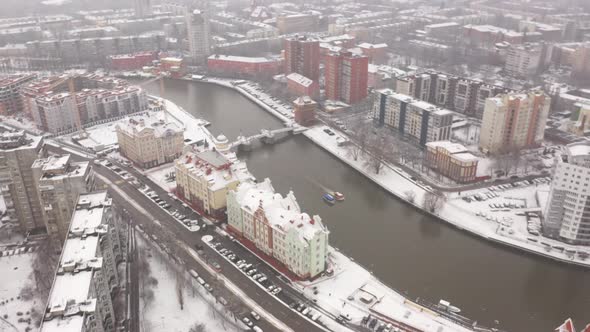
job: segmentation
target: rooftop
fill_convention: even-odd
[[[308,87],[312,85],[314,81],[298,73],[292,73],[288,75],[287,74],[287,79],[295,82],[303,86]]]
[[[268,63],[277,62],[281,60],[275,58],[259,57],[248,57],[242,56],[226,55],[214,54],[216,55],[212,55],[207,59],[211,60],[234,61],[234,62],[257,63]]]
[[[143,117],[138,120],[134,118],[130,118],[129,120],[120,122],[116,127],[117,131],[123,132],[129,136],[136,137],[140,137],[148,135],[152,135],[157,138],[172,136],[178,134],[182,134],[185,128],[181,128],[176,122],[166,122],[161,119],[154,119],[150,117]]]
[[[31,135],[27,133],[23,130],[15,130],[8,127],[0,126],[0,151],[5,151],[5,152],[18,150],[21,149],[34,149],[38,147],[42,141],[42,136],[37,136]]]

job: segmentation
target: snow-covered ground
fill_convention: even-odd
[[[348,318],[352,324],[361,324],[362,318],[370,314],[380,316],[387,323],[387,318],[410,326],[423,331],[471,331],[440,317],[440,315],[409,301],[401,295],[380,282],[368,271],[339,252],[331,249],[329,256],[330,263],[334,270],[333,276],[320,278],[311,282],[300,282],[294,285],[304,293],[306,297],[315,301],[322,308],[337,316],[341,315]]]
[[[140,305],[142,330],[148,332],[153,331],[186,332],[198,325],[202,325],[202,332],[233,331],[241,331],[236,326],[232,319],[225,316],[224,309],[220,304],[215,304],[215,298],[194,281],[183,267],[173,265],[158,248],[151,246],[141,236],[137,236],[138,244],[149,265],[150,276],[142,286],[142,293],[150,293],[154,296],[142,296]],[[182,293],[183,305],[181,309],[179,293]]]
[[[566,262],[590,267],[590,259],[583,259],[578,253],[572,256],[571,252],[580,252],[584,255],[590,253],[590,247],[571,246],[564,243],[543,238],[535,242],[528,240],[528,235],[515,232],[523,226],[499,228],[496,222],[490,222],[484,218],[477,216],[478,209],[474,209],[475,205],[471,206],[464,206],[464,201],[452,195],[437,214],[439,218],[458,227],[490,240],[508,245]],[[361,155],[356,162],[349,154],[346,147],[338,145],[337,141],[338,137],[345,137],[345,135],[332,128],[337,135],[330,136],[324,132],[325,126],[317,126],[307,130],[303,134],[319,145],[393,194],[407,201],[409,191],[415,194],[413,205],[422,209],[425,195],[427,191],[424,187],[412,181],[407,173],[400,169],[390,165],[385,165],[378,175],[366,168],[367,158]],[[519,189],[517,194],[523,196],[534,197],[536,188],[533,186],[529,186],[524,189]],[[462,196],[488,191],[488,189],[481,189],[471,192],[461,192]],[[556,250],[548,250],[543,242],[548,243],[550,247],[564,247],[563,252]],[[517,221],[516,211],[512,211],[510,217]],[[515,230],[513,234],[509,233],[511,229]],[[517,226],[523,223],[516,223]]]
[[[35,296],[36,291],[33,272],[34,253],[22,253],[0,257],[0,294],[0,331],[24,331],[28,326],[33,330],[37,330],[37,323],[40,322],[44,308],[46,299],[40,299]]]
[[[174,174],[175,170],[174,169],[174,164],[168,163],[152,169],[147,170],[143,173],[155,183],[162,188],[170,192],[176,188],[176,181],[172,178],[169,177],[170,174]]]

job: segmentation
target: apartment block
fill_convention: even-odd
[[[292,73],[286,76],[287,80],[287,88],[289,92],[292,96],[308,96],[313,99],[318,99],[320,95],[319,86],[318,82],[310,79],[304,76],[297,73]]]
[[[50,293],[43,319],[39,331],[44,332],[112,332],[116,331],[117,320],[113,308],[113,295],[120,278],[117,271],[117,262],[121,260],[124,252],[119,235],[119,219],[114,210],[111,199],[105,191],[82,194],[78,199],[71,219],[68,233],[64,243],[56,275]]]
[[[140,167],[145,169],[157,166],[166,163],[172,162],[182,154],[184,143],[184,129],[175,123],[162,120],[154,120],[148,117],[142,117],[139,119],[132,118],[116,125],[117,139],[121,154]]]
[[[586,246],[590,245],[590,210],[590,163],[590,145],[584,141],[583,143],[574,143],[566,146],[554,171],[549,198],[543,222],[543,235],[561,240],[568,243]]]
[[[426,151],[425,160],[428,167],[449,178],[460,183],[468,183],[476,180],[477,170],[479,159],[467,150],[463,145],[446,141],[426,142]]]
[[[35,231],[44,231],[45,227],[43,219],[41,206],[37,192],[36,183],[31,166],[39,156],[43,143],[43,137],[30,135],[23,131],[14,130],[0,126],[0,184],[1,192],[7,208],[7,212],[10,220],[18,223],[22,232]]]
[[[511,45],[508,49],[504,69],[507,75],[515,77],[524,78],[537,74],[550,62],[551,56],[551,49],[546,44],[536,43],[527,43],[522,45]]]
[[[445,140],[449,140],[451,135],[451,127],[453,119],[453,115],[451,111],[439,108],[433,105],[423,101],[414,99],[409,96],[396,93],[389,89],[384,89],[376,92],[375,97],[376,99],[373,105],[373,120],[378,125],[383,125],[397,130],[401,135],[409,138],[418,144],[424,146],[429,142]]]
[[[325,63],[325,88],[326,98],[330,100],[337,100],[345,102],[349,104],[354,104],[363,100],[368,95],[368,69],[369,57],[356,55],[349,52],[339,52],[337,53],[331,53],[326,56]]]
[[[308,96],[302,96],[293,101],[294,108],[293,112],[295,122],[301,125],[305,126],[310,125],[314,123],[316,118],[317,103]]]
[[[195,10],[191,12],[187,12],[186,18],[186,22],[188,38],[189,53],[192,60],[195,64],[205,64],[210,52],[210,31],[209,18],[206,12],[198,10]]]
[[[231,231],[238,236],[240,240],[251,243],[266,255],[277,261],[300,279],[311,279],[319,275],[327,269],[329,231],[317,215],[312,216],[302,212],[293,192],[289,192],[284,198],[281,194],[276,193],[269,178],[259,183],[253,181],[241,183],[238,187],[228,192],[227,203],[228,224]]]
[[[285,59],[284,63],[286,76],[287,75],[294,72],[302,75],[312,80],[317,82],[319,79],[320,52],[319,41],[315,39],[308,38],[304,36],[295,36],[284,39],[284,55]]]
[[[16,75],[0,78],[0,115],[12,115],[20,113],[25,110],[24,103],[20,93],[23,86],[32,80],[35,79],[36,75],[30,74],[25,74],[21,75]]]
[[[175,161],[175,165],[176,183],[177,181],[176,195],[190,204],[198,211],[202,212],[220,221],[224,221],[226,217],[225,213],[226,209],[226,198],[227,192],[236,188],[241,182],[248,181],[253,179],[244,162],[238,161],[235,155],[221,153],[218,149],[199,152],[189,151]],[[227,142],[227,138],[222,135],[216,139],[221,142]]]
[[[36,182],[43,219],[47,232],[51,239],[61,248],[68,232],[70,219],[77,201],[79,195],[87,193],[91,188],[93,184],[93,175],[91,167],[88,161],[76,162],[71,160],[71,156],[68,154],[64,155],[56,155],[45,158],[37,159],[31,167],[33,172],[33,176]]]
[[[487,99],[485,106],[480,134],[480,140],[479,147],[484,152],[493,154],[507,152],[514,149],[519,149],[537,146],[541,143],[544,137],[544,132],[550,106],[551,99],[541,91],[529,91],[525,92],[503,94]]]

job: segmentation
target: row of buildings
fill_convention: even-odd
[[[60,155],[44,156],[42,137],[30,135],[24,132],[0,127],[0,183],[1,193],[5,202],[8,219],[23,232],[33,232],[48,233],[54,243],[61,245],[66,236],[69,219],[79,195],[87,192],[94,184],[94,177],[89,161],[80,162],[72,161],[69,155]]]
[[[235,154],[230,152],[227,139],[221,135],[214,140],[215,147],[211,149],[187,151],[175,161],[176,186],[176,195],[188,203],[198,211],[220,220],[227,220],[230,229],[240,240],[252,245],[270,258],[272,263],[277,263],[301,279],[314,278],[327,269],[328,239],[329,232],[322,222],[319,216],[311,216],[302,212],[293,193],[289,192],[285,198],[276,192],[268,179],[258,183],[248,170],[246,164],[236,158]]]

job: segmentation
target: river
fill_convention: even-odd
[[[491,243],[449,226],[406,205],[369,180],[302,136],[296,136],[270,146],[261,146],[239,156],[246,161],[251,172],[259,179],[269,177],[277,190],[283,194],[292,189],[305,212],[320,215],[330,230],[330,243],[373,272],[380,280],[412,298],[420,297],[433,302],[444,299],[461,308],[465,315],[491,327],[497,326],[510,331],[551,331],[570,316],[580,329],[590,322],[590,271],[550,260]],[[168,80],[164,84],[164,96],[198,117],[204,118],[212,123],[210,130],[216,135],[223,132],[231,141],[241,133],[248,135],[263,129],[282,127],[280,121],[235,91],[211,84]],[[346,201],[332,206],[323,203],[320,196],[328,189],[340,191],[346,195]],[[159,84],[153,83],[143,87],[151,93],[159,95]]]

